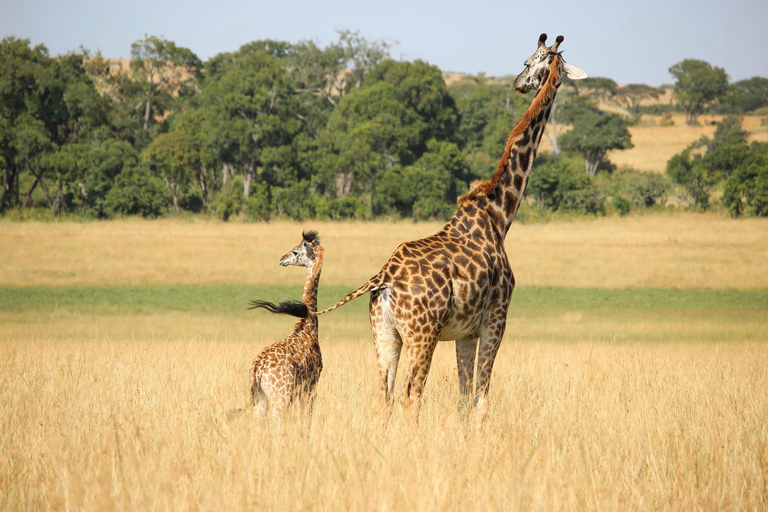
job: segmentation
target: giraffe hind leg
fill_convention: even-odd
[[[406,345],[408,354],[408,362],[407,381],[403,390],[402,401],[404,407],[408,410],[413,419],[418,420],[421,398],[426,382],[431,363],[434,350],[437,344],[437,334],[430,336],[421,336],[416,339],[409,339]]]
[[[478,344],[477,338],[466,338],[462,339],[457,339],[455,343],[457,366],[461,396],[465,398],[469,396],[473,384],[475,369],[475,360]]]
[[[375,293],[371,295],[370,306],[370,317],[372,333],[380,375],[380,388],[388,406],[393,403],[393,394],[397,371],[403,343],[400,335],[396,328],[386,319],[387,315],[385,309],[388,305],[387,303],[388,293]]]
[[[251,398],[255,413],[259,416],[265,416],[269,408],[269,402],[266,394],[260,384],[260,380],[255,380],[251,389]]]

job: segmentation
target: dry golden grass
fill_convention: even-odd
[[[148,221],[132,220],[98,223],[0,223],[0,286],[16,286],[196,283],[242,283],[281,284],[295,277],[293,273],[278,270],[277,259],[296,244],[302,229],[318,229],[328,254],[323,271],[323,285],[357,287],[377,272],[400,242],[428,236],[439,229],[442,223],[332,223],[328,222],[245,224],[198,221],[182,222],[171,220]],[[768,221],[764,219],[732,220],[711,215],[683,214],[622,218],[606,218],[544,224],[514,224],[507,237],[507,253],[520,286],[625,288],[632,287],[720,288],[740,289],[768,288]]]
[[[690,307],[680,311],[520,307],[513,300],[509,326],[494,369],[488,419],[477,429],[459,399],[453,343],[441,343],[436,352],[418,425],[408,424],[397,405],[390,415],[382,410],[367,317],[353,303],[320,320],[324,368],[313,413],[306,415],[297,409],[280,425],[270,425],[247,414],[228,424],[227,412],[246,403],[248,367],[258,350],[288,333],[291,319],[242,311],[214,312],[59,306],[0,310],[0,502],[3,510],[762,510],[768,509],[768,352],[765,309]],[[295,244],[302,228],[318,228],[328,251],[322,285],[356,286],[378,269],[399,242],[433,233],[439,224],[383,223],[240,224],[132,220],[108,223],[0,223],[0,286],[149,285],[181,283],[291,283],[302,279],[295,271],[277,268],[278,257]],[[768,226],[764,220],[733,221],[712,216],[680,215],[513,226],[507,241],[519,288],[534,286],[712,288],[759,290],[768,288]]]
[[[674,126],[664,127],[659,126],[660,117],[645,115],[639,124],[629,128],[634,147],[627,150],[616,150],[608,152],[606,158],[614,164],[620,167],[630,167],[639,171],[656,172],[665,172],[667,161],[673,156],[679,153],[702,136],[712,137],[715,131],[715,126],[710,123],[720,121],[723,116],[702,116],[700,120],[701,126],[686,126],[684,115],[671,115]],[[768,142],[768,126],[761,125],[761,121],[766,117],[742,117],[742,127],[749,132],[748,141]],[[541,143],[541,150],[551,153],[551,146],[545,136]]]
[[[479,430],[465,416],[459,404],[453,352],[443,345],[436,353],[418,426],[405,423],[397,406],[390,417],[380,409],[371,346],[358,340],[337,340],[324,346],[325,370],[318,389],[314,413],[306,418],[297,410],[280,426],[269,426],[248,414],[228,424],[224,419],[228,409],[245,404],[247,365],[255,351],[248,343],[158,339],[65,342],[38,338],[0,344],[0,370],[5,377],[0,393],[0,499],[5,510],[703,510],[765,510],[767,506],[768,444],[766,425],[768,414],[768,348],[763,344],[648,345],[504,343],[497,361],[489,417]]]

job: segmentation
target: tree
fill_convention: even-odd
[[[587,96],[594,100],[609,99],[617,89],[618,86],[615,81],[609,78],[601,77],[587,77],[579,82],[573,81],[568,82],[579,96]]]
[[[592,175],[596,173],[598,166],[603,160],[608,151],[618,149],[628,149],[633,147],[626,122],[620,115],[591,111],[585,111],[574,119],[572,130],[564,134],[560,138],[562,150],[575,151],[583,156],[587,174]]]
[[[243,212],[246,212],[252,184],[258,179],[276,186],[288,185],[301,178],[296,165],[297,159],[293,141],[303,128],[303,123],[297,118],[297,99],[294,87],[280,61],[265,51],[252,44],[255,49],[233,55],[229,64],[219,66],[216,76],[205,83],[201,96],[201,104],[210,110],[210,137],[215,138],[221,152],[221,161],[225,164],[243,170]]]
[[[744,163],[749,155],[749,146],[747,140],[748,133],[741,126],[741,118],[733,116],[728,116],[718,123],[712,139],[707,141],[705,153],[702,157],[700,163],[712,176],[714,180],[727,177]]]
[[[442,76],[440,69],[420,60],[413,62],[398,62],[390,59],[382,62],[370,71],[366,80],[366,86],[374,86],[381,81],[393,85],[399,100],[408,108],[415,112],[418,117],[414,122],[418,131],[418,145],[412,148],[417,156],[426,151],[428,141],[434,138],[438,140],[456,141],[456,132],[458,125],[458,114],[454,100],[449,93]]]
[[[153,98],[157,92],[163,92],[169,95],[177,91],[184,81],[194,78],[200,73],[201,63],[198,57],[189,49],[177,46],[174,42],[165,40],[157,37],[145,35],[144,39],[134,42],[131,46],[131,68],[144,85],[146,91],[145,108],[143,130],[147,131],[152,112]]]
[[[371,42],[359,35],[359,31],[338,30],[339,38],[338,46],[342,49],[342,57],[344,66],[351,71],[344,75],[343,84],[339,89],[345,92],[361,87],[366,75],[380,63],[390,59],[389,50],[391,45],[385,41],[381,40]]]
[[[629,84],[629,85],[618,87],[611,93],[611,100],[619,106],[624,108],[633,115],[638,116],[640,113],[640,107],[643,100],[648,99],[658,99],[663,92],[663,89],[643,84]]]
[[[457,198],[467,190],[467,181],[468,168],[463,155],[456,144],[432,139],[427,143],[428,149],[413,165],[402,168],[397,167],[386,172],[381,178],[377,198],[377,211],[411,217],[415,220],[435,219],[447,219],[454,212]]]
[[[706,137],[692,144],[678,155],[674,155],[667,163],[666,172],[674,182],[682,185],[694,208],[705,211],[709,206],[709,191],[716,181],[712,175],[701,163],[701,154],[693,152],[707,143]]]
[[[715,67],[704,61],[693,59],[686,59],[668,68],[676,81],[674,90],[676,99],[684,109],[686,116],[686,124],[695,125],[698,117],[710,106],[725,96],[729,87],[728,76],[723,68]]]
[[[335,197],[344,197],[351,192],[369,198],[372,215],[376,212],[378,202],[376,198],[378,177],[395,168],[411,165],[426,152],[429,140],[451,141],[455,139],[458,120],[455,104],[448,92],[439,69],[420,61],[412,63],[406,62],[385,61],[372,70],[361,87],[345,95],[331,115],[328,124],[321,137],[317,184],[321,191]]]
[[[768,216],[768,144],[764,143],[753,142],[747,157],[726,179],[723,196],[723,202],[732,216],[737,217],[741,215]]]
[[[45,125],[37,119],[37,112],[41,103],[44,89],[44,70],[49,61],[47,49],[41,45],[31,48],[28,40],[22,40],[11,37],[3,39],[0,43],[0,129],[0,169],[3,174],[2,184],[3,188],[0,204],[0,211],[4,211],[20,201],[20,174],[31,165],[35,165],[41,152],[51,150],[50,134],[45,133]],[[25,141],[18,139],[23,132]]]
[[[179,195],[188,185],[195,175],[200,165],[199,144],[194,138],[181,131],[175,131],[158,136],[144,151],[142,155],[143,161],[149,164],[151,168],[163,178],[172,195],[174,211],[179,212]]]
[[[383,82],[370,86],[366,86],[345,96],[331,116],[327,127],[321,137],[322,156],[319,164],[319,185],[333,197],[343,197],[351,193],[370,196],[370,210],[373,215],[376,202],[376,185],[379,174],[412,162],[414,158],[413,148],[419,144],[418,136],[421,127],[417,114],[400,101],[393,85]]]
[[[125,167],[117,176],[113,186],[106,195],[104,206],[106,216],[125,215],[141,215],[145,217],[156,217],[161,215],[166,211],[168,203],[167,190],[161,178],[152,174],[145,165],[131,165]]]
[[[745,113],[754,111],[760,108],[768,106],[768,78],[760,77],[755,77],[739,81],[733,84],[733,106],[740,112]]]

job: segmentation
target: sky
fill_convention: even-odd
[[[700,59],[725,69],[732,82],[755,76],[768,77],[768,58],[763,46],[768,20],[768,0],[607,0],[572,2],[557,0],[520,2],[514,0],[496,1],[390,0],[382,3],[362,0],[275,0],[271,1],[191,0],[0,0],[0,37],[28,38],[33,45],[44,44],[53,56],[83,47],[107,57],[129,57],[131,43],[147,35],[157,35],[189,49],[205,60],[221,52],[234,51],[247,42],[265,38],[295,42],[311,39],[324,46],[338,39],[337,30],[355,30],[368,40],[384,40],[392,44],[391,57],[401,60],[420,59],[438,66],[441,70],[498,76],[520,73],[523,61],[534,51],[539,33],[547,32],[550,44],[559,33],[566,38],[560,48],[567,62],[585,70],[588,75],[612,78],[618,83],[644,83],[657,86],[674,82],[667,69],[685,58]]]

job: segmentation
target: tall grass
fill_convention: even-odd
[[[15,510],[768,510],[768,342],[768,240],[765,220],[728,221],[711,216],[682,216],[513,226],[506,246],[517,278],[506,333],[494,368],[487,420],[478,429],[459,397],[453,342],[440,343],[430,372],[419,423],[409,423],[397,404],[391,411],[382,406],[364,298],[321,318],[320,335],[325,366],[312,412],[296,408],[280,425],[261,421],[248,414],[227,423],[227,411],[246,404],[248,366],[260,349],[289,333],[293,319],[245,310],[248,299],[296,297],[304,277],[298,269],[278,269],[277,258],[295,244],[303,227],[319,228],[327,249],[319,302],[328,304],[378,270],[398,242],[431,234],[439,225],[402,223],[224,224],[211,222],[135,221],[78,224],[0,223],[0,508]]]
[[[619,344],[584,342],[574,344],[504,343],[495,368],[488,419],[479,430],[459,403],[454,359],[447,347],[437,351],[418,425],[407,423],[397,405],[390,415],[380,405],[371,346],[356,340],[338,339],[323,346],[325,368],[311,415],[297,409],[280,425],[263,423],[249,414],[227,424],[226,411],[245,404],[247,368],[254,349],[248,343],[163,339],[118,342],[86,339],[69,342],[33,340],[0,345],[0,371],[6,378],[0,393],[0,498],[6,510],[301,510],[511,510],[764,510],[768,505],[765,480],[768,469],[768,397],[768,349],[765,344]]]

